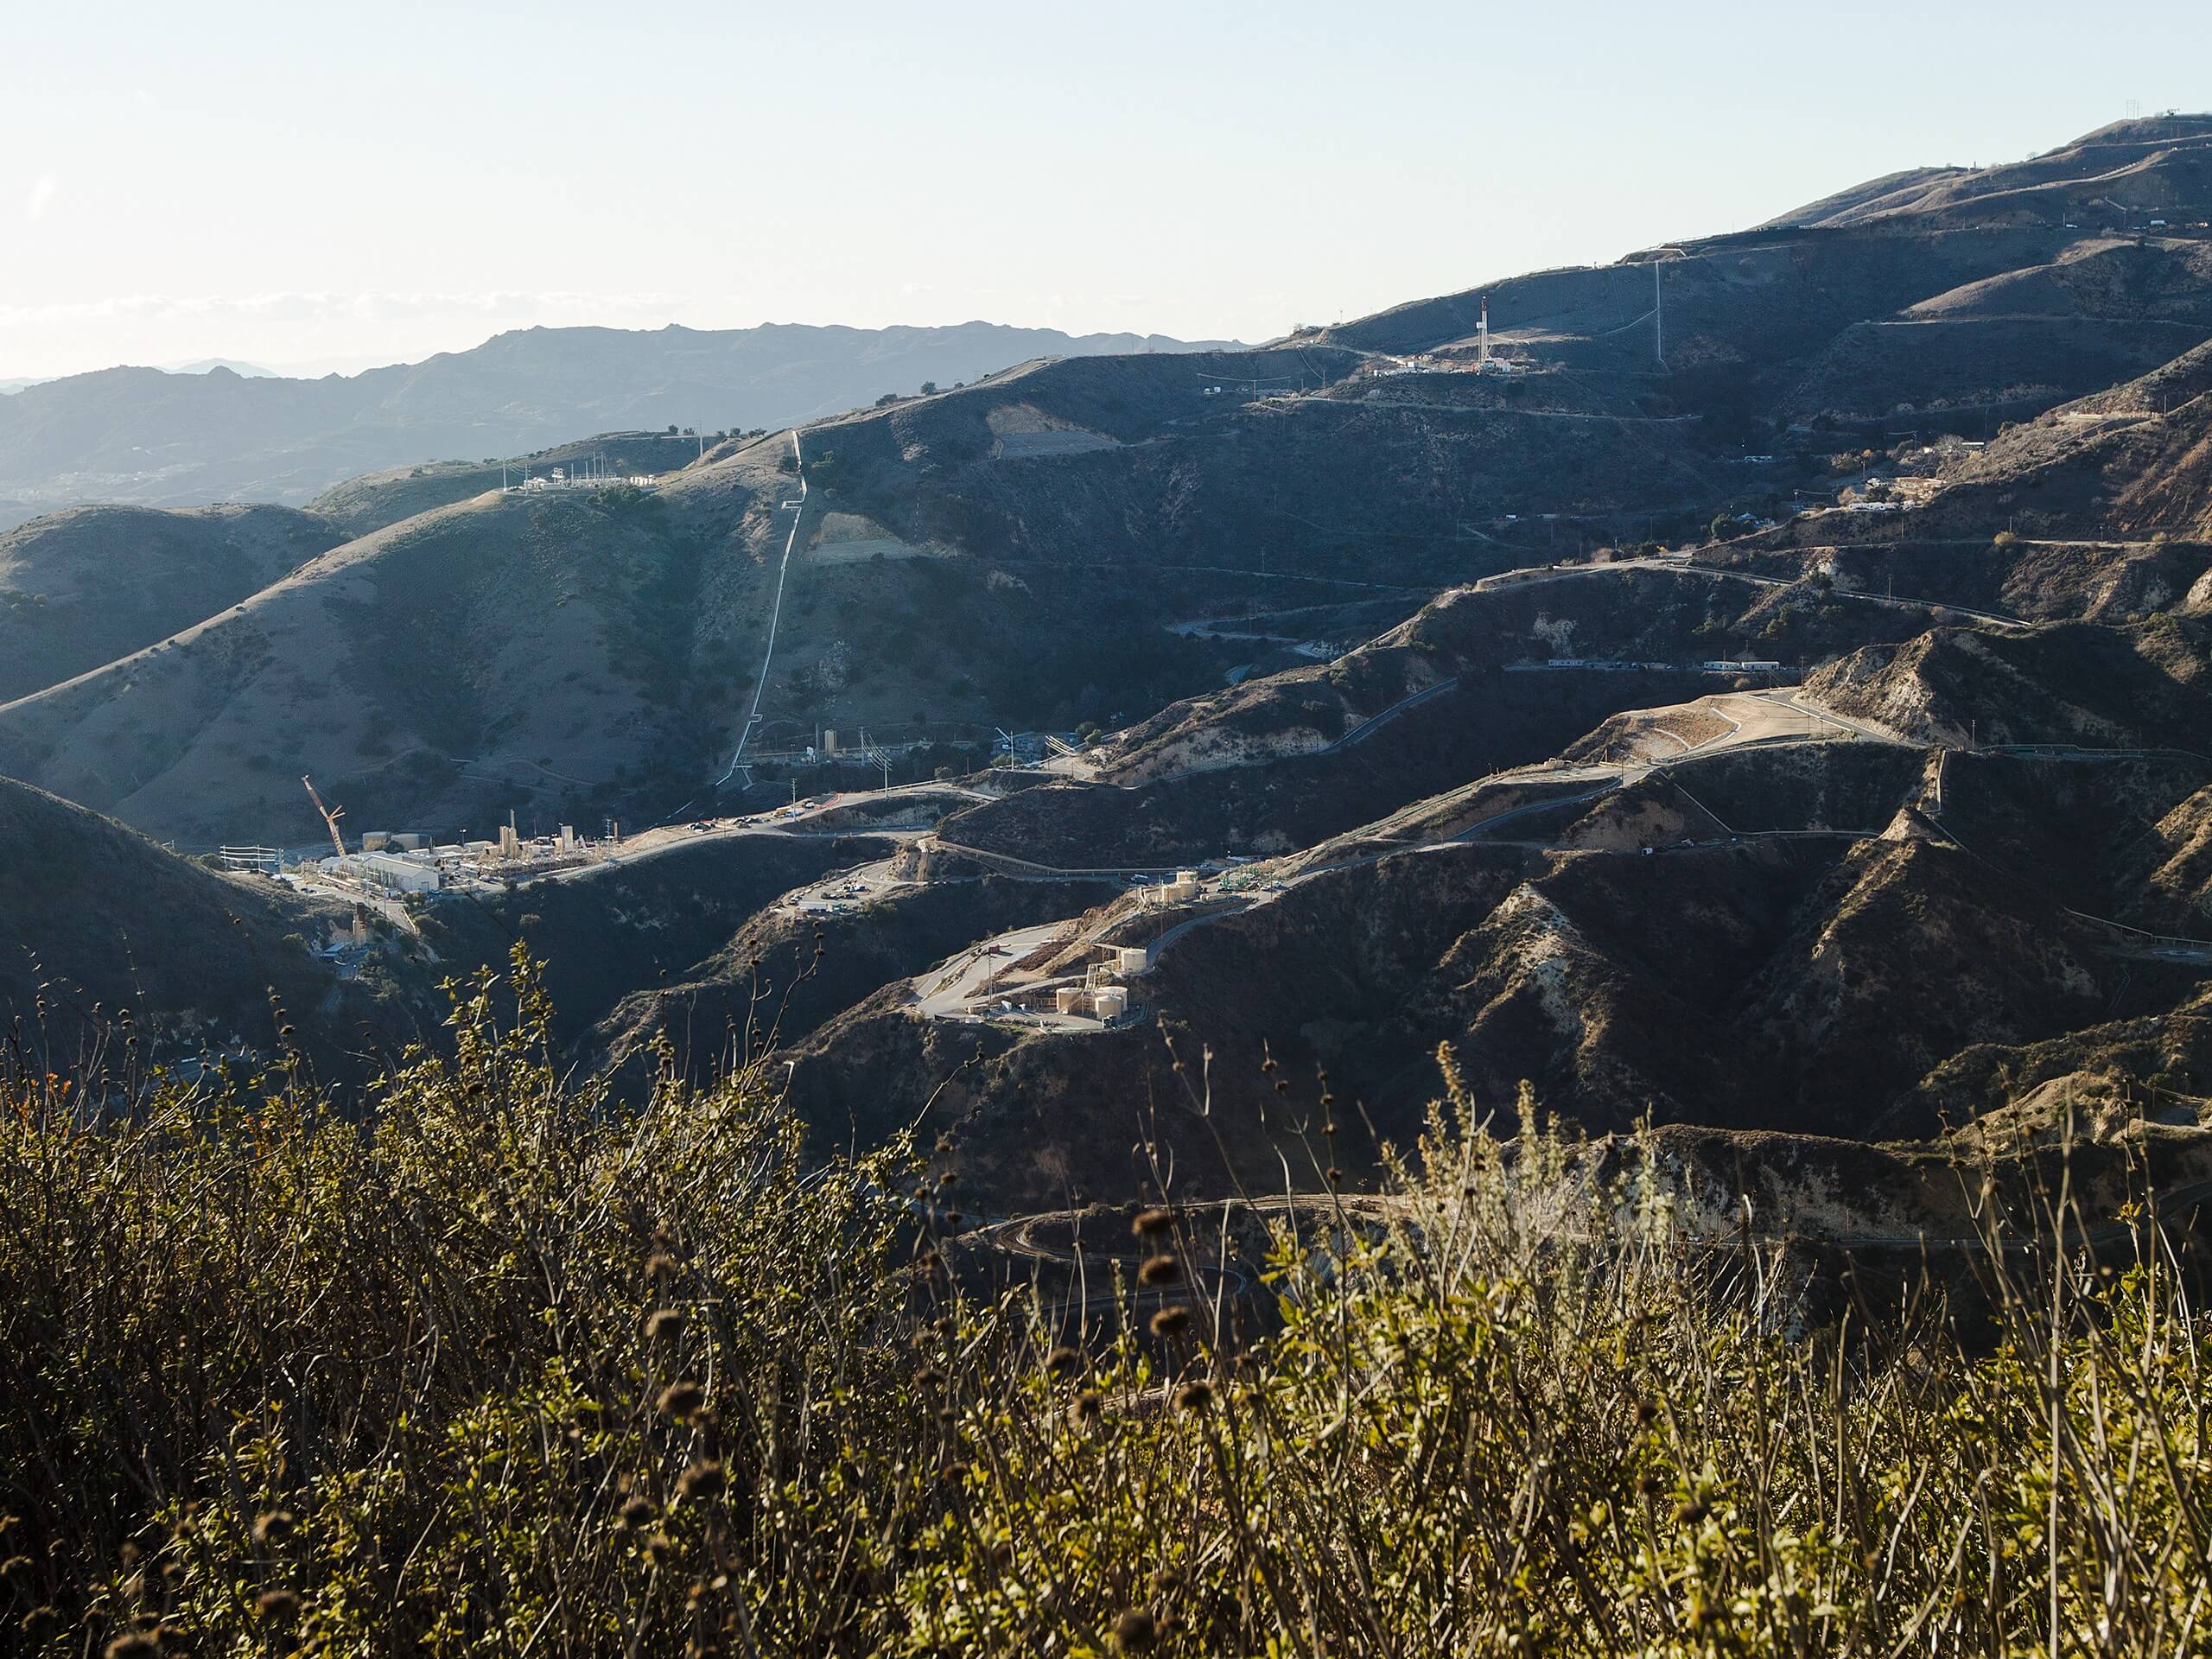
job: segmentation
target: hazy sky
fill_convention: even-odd
[[[626,6],[381,0],[374,5],[110,1],[39,6],[8,0],[0,60],[0,378],[210,357],[341,366],[418,357],[527,324],[1006,323],[1256,339],[1535,267],[1607,258],[1658,239],[1742,227],[1859,179],[1910,165],[2017,159],[2126,113],[2212,105],[2212,3],[881,3]]]

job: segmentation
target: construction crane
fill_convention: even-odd
[[[338,821],[343,815],[343,808],[333,809],[327,806],[315,789],[309,776],[302,775],[302,781],[317,811],[324,819],[337,855],[341,860],[347,856],[338,828]]]

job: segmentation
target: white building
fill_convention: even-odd
[[[403,893],[435,891],[441,887],[441,876],[435,866],[385,852],[378,851],[353,854],[344,860],[327,860],[325,868],[335,867],[340,873],[350,875],[368,886]]]

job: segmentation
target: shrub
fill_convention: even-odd
[[[1150,1290],[1096,1262],[1097,1302],[1077,1310],[959,1271],[950,1239],[915,1239],[895,1192],[915,1174],[905,1152],[810,1166],[796,1124],[757,1071],[695,1090],[664,1051],[658,1084],[634,1111],[568,1081],[551,1052],[537,970],[519,955],[510,986],[480,980],[454,1007],[446,1054],[414,1051],[378,1091],[372,1122],[340,1118],[289,1060],[237,1089],[77,1087],[42,1071],[0,1077],[0,1454],[12,1642],[58,1655],[122,1643],[209,1652],[924,1654],[1689,1654],[2190,1650],[2212,1523],[2201,1492],[2209,1336],[2154,1236],[2109,1273],[1991,1235],[1981,1333],[1970,1346],[1932,1298],[1823,1325],[1789,1255],[1694,1217],[1650,1151],[1594,1152],[1535,1128],[1514,1146],[1489,1139],[1457,1083],[1381,1197],[1325,1197],[1273,1216],[1251,1265],[1270,1313],[1249,1319],[1193,1270],[1221,1249],[1220,1212],[1156,1205],[1128,1243]]]

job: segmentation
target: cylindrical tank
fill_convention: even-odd
[[[1127,1010],[1128,994],[1125,988],[1116,986],[1099,988],[1095,995],[1095,1008],[1096,1015],[1101,1020],[1109,1020],[1121,1017]]]
[[[1142,947],[1124,947],[1118,948],[1116,955],[1116,966],[1122,974],[1133,974],[1143,972],[1147,965],[1147,950]]]
[[[1055,1006],[1059,1014],[1065,1014],[1075,1012],[1083,994],[1079,987],[1065,986],[1055,988]]]

